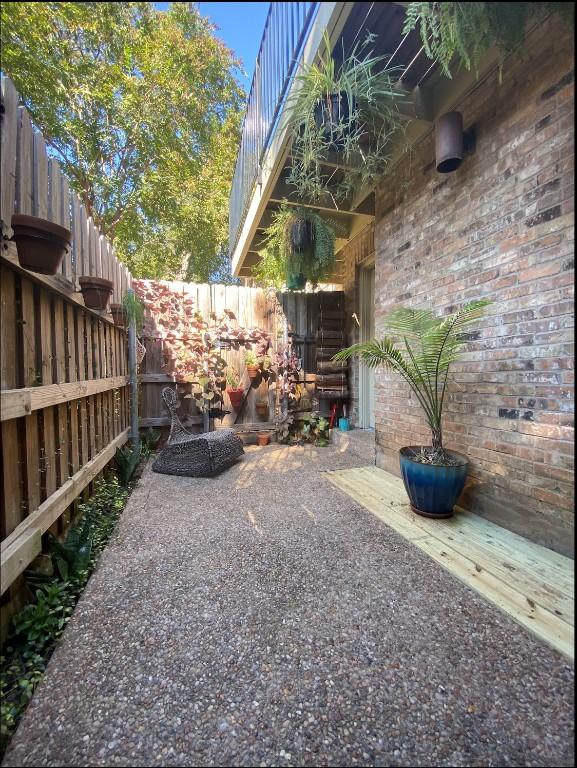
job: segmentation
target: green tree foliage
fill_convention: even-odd
[[[17,3],[2,3],[1,16],[2,68],[13,80],[33,118],[87,210],[137,277],[167,278],[182,274],[202,281],[222,265],[227,229],[228,197],[239,134],[242,93],[234,77],[237,64],[231,51],[213,35],[213,28],[192,3],[173,3],[166,12],[157,11],[152,2]]]

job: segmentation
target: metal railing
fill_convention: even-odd
[[[254,188],[259,176],[261,162],[278,126],[279,115],[304,44],[320,2],[271,2],[256,63],[241,134],[240,146],[233,179],[229,204],[229,252],[231,257],[237,244]]]

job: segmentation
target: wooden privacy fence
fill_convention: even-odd
[[[42,536],[48,531],[61,535],[70,519],[78,497],[101,472],[127,438],[129,419],[129,398],[126,332],[112,323],[108,315],[86,309],[77,288],[77,275],[103,276],[114,282],[114,301],[119,301],[131,283],[131,275],[88,217],[77,196],[70,191],[56,161],[48,158],[43,136],[32,128],[26,108],[18,106],[18,97],[9,79],[2,79],[4,113],[2,121],[1,214],[3,235],[10,235],[11,216],[15,211],[50,219],[73,230],[72,254],[64,262],[60,274],[53,277],[29,272],[19,265],[15,243],[3,238],[1,256],[1,394],[2,482],[0,518],[2,566],[1,589],[4,603],[8,603],[20,587],[19,576],[42,550]]]
[[[274,345],[274,335],[284,333],[284,326],[275,319],[275,306],[271,296],[261,289],[232,285],[184,283],[176,281],[162,282],[173,295],[190,297],[194,308],[207,318],[213,313],[220,316],[225,309],[234,313],[239,325],[248,328],[257,327],[271,334]],[[140,338],[147,351],[139,368],[139,401],[140,427],[163,427],[170,423],[161,398],[162,388],[175,382],[174,376],[169,373],[171,367],[169,345],[154,330],[154,315],[148,308],[146,328],[151,329]],[[256,402],[269,400],[270,418],[274,412],[274,400],[266,382],[260,381],[258,386],[252,386],[245,372],[244,349],[221,349],[221,356],[240,373],[246,396],[240,411],[231,410],[226,394],[224,407],[232,413],[216,421],[216,425],[249,424],[268,422],[268,417],[259,418],[256,413]],[[191,399],[182,399],[179,414],[186,425],[202,431],[203,417]],[[139,286],[145,287],[149,281],[135,281],[135,291],[139,294]]]
[[[246,286],[163,282],[170,294],[190,297],[196,310],[206,317],[213,313],[220,316],[225,309],[233,312],[240,326],[247,328],[257,327],[270,333],[273,350],[282,349],[290,342],[296,354],[302,361],[300,380],[308,393],[301,406],[309,411],[314,402],[316,375],[316,353],[318,332],[323,323],[323,315],[343,303],[341,292],[293,293],[277,294]],[[154,332],[154,313],[147,309],[147,333],[140,338],[146,348],[146,354],[139,368],[139,414],[141,427],[165,427],[170,423],[161,396],[163,387],[177,382],[170,372],[170,347],[160,334]],[[237,350],[224,348],[221,352],[223,358],[239,372],[246,395],[239,410],[232,408],[227,395],[224,396],[224,409],[231,412],[215,422],[215,426],[234,426],[243,432],[271,426],[275,413],[275,392],[274,377],[268,382],[259,379],[252,384],[245,372],[244,347]],[[179,414],[184,423],[197,431],[202,431],[203,417],[192,399],[181,399]],[[145,296],[147,284],[158,285],[152,281],[135,281],[135,291]],[[268,414],[257,412],[256,404],[265,402],[269,405]]]

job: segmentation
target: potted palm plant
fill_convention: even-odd
[[[383,339],[360,343],[340,351],[335,355],[334,360],[345,360],[357,354],[361,361],[372,368],[380,365],[399,374],[408,384],[422,408],[431,431],[431,446],[407,446],[400,449],[400,466],[404,484],[414,512],[428,517],[441,518],[450,516],[465,484],[468,462],[465,456],[444,448],[442,437],[442,417],[450,366],[459,356],[467,339],[466,329],[482,316],[490,301],[482,299],[470,302],[454,313],[444,318],[437,317],[431,310],[400,308],[387,318],[387,325],[392,335]]]

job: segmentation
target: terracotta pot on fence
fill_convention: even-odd
[[[71,232],[58,224],[50,221],[23,214],[13,214],[11,224],[13,231],[13,238],[16,243],[19,261],[23,268],[43,274],[52,275],[57,273],[65,255],[70,248],[72,240]]]
[[[259,432],[257,433],[257,437],[258,445],[262,447],[263,447],[269,444],[270,440],[270,433],[268,432]]]
[[[115,325],[122,328],[126,328],[126,320],[124,308],[122,304],[114,303],[110,305],[110,310]]]
[[[248,377],[252,380],[256,378],[258,375],[260,369],[259,365],[246,365],[246,369]]]
[[[269,410],[269,406],[268,402],[257,402],[255,406],[256,411],[259,417],[263,419],[268,416]]]
[[[113,282],[103,278],[88,276],[80,276],[79,281],[85,305],[90,309],[102,311],[106,309],[111,295],[113,291]]]
[[[240,407],[244,393],[244,389],[242,388],[227,388],[226,393],[227,391],[232,408],[237,409]]]

